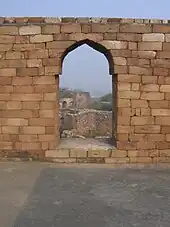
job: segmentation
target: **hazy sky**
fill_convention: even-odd
[[[170,10],[170,0],[140,0],[123,0],[119,1],[109,0],[7,0],[1,2],[0,13],[1,16],[63,16],[71,16],[76,17],[80,16],[91,17],[121,17],[152,18],[169,19],[170,17],[169,8]],[[79,88],[95,92],[108,92],[111,88],[111,78],[108,74],[108,65],[107,61],[104,56],[88,47],[84,45],[72,52],[66,57],[64,62],[63,73],[61,77],[61,84],[73,88]]]

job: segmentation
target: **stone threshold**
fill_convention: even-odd
[[[49,150],[45,152],[45,160],[50,162],[59,163],[65,163],[69,164],[74,163],[86,163],[107,164],[151,164],[166,163],[170,163],[170,157],[148,156],[139,157],[137,156],[128,156],[128,151],[124,150],[117,150],[116,148],[108,149],[82,149],[78,148],[78,149],[74,148],[70,149],[68,148],[65,148],[61,149]]]

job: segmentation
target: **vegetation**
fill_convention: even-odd
[[[109,93],[93,101],[89,107],[91,109],[93,109],[105,111],[112,111],[112,93]],[[59,94],[60,96],[60,98],[69,98],[73,96],[71,95],[75,92],[83,92],[79,89],[72,90],[68,88],[60,88]]]
[[[105,95],[100,98],[100,101],[103,102],[112,102],[112,93],[109,93]]]

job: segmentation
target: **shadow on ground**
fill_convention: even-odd
[[[91,226],[106,227],[110,227],[114,226],[118,227],[127,226],[125,227],[136,226],[140,227],[147,226],[160,226],[169,227],[170,215],[170,199],[169,195],[170,187],[169,175],[170,171],[140,170],[134,170],[130,169],[126,170],[121,170],[97,168],[92,169],[70,168],[44,168],[41,172],[32,191],[17,218],[13,227],[44,227],[51,226],[74,227],[79,226],[86,227]]]

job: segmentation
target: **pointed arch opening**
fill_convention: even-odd
[[[67,109],[60,108],[60,119],[61,119],[59,128],[60,132],[60,148],[67,146],[73,149],[75,145],[79,147],[83,146],[84,148],[89,147],[89,145],[95,146],[95,147],[100,149],[101,146],[111,147],[116,146],[116,110],[117,78],[114,72],[114,64],[112,56],[109,50],[107,49],[101,44],[88,39],[86,39],[77,42],[66,49],[63,53],[61,59],[61,71],[63,71],[63,65],[64,61],[68,54],[70,54],[79,47],[86,45],[96,51],[104,55],[107,60],[108,66],[107,64],[108,69],[107,72],[108,76],[111,76],[111,92],[102,96],[97,98],[93,98],[90,93],[91,92],[78,90],[74,91],[68,88],[60,88],[59,102],[61,103],[64,99],[68,99]],[[100,107],[94,107],[94,103],[100,103]],[[61,72],[61,77],[64,77],[63,72]],[[86,125],[82,122],[86,121]],[[97,121],[94,124],[94,119]],[[96,79],[96,86],[98,81]],[[70,79],[72,77],[70,74]]]
[[[73,51],[79,47],[80,47],[85,44],[92,48],[93,49],[99,52],[105,56],[108,62],[109,66],[109,73],[110,75],[114,75],[114,64],[112,56],[109,50],[101,44],[88,39],[84,39],[84,40],[79,41],[67,48],[64,52],[61,57],[61,69],[63,65],[63,62],[66,56]]]

